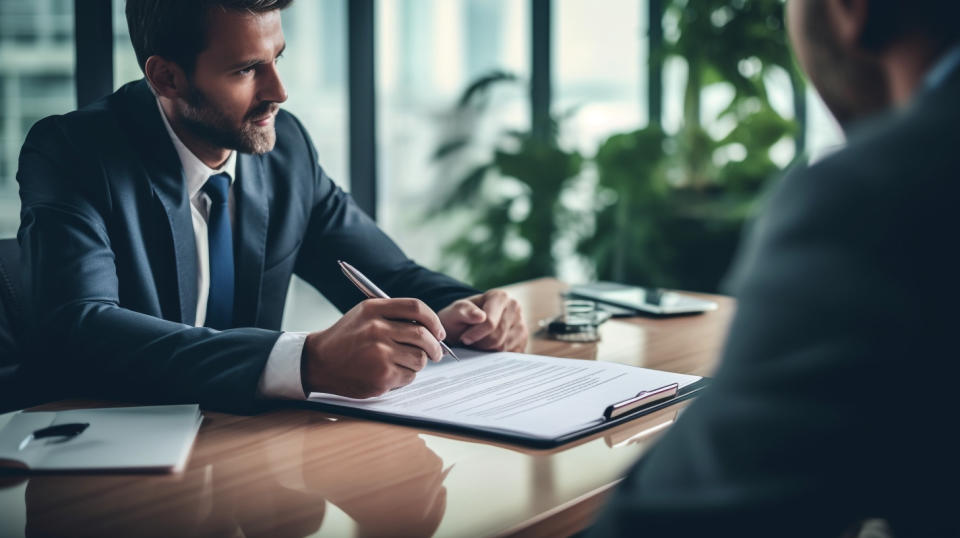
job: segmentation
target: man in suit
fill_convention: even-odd
[[[724,536],[836,536],[857,534],[861,521],[885,520],[894,536],[959,536],[960,525],[955,508],[959,445],[955,434],[957,393],[948,386],[960,373],[955,341],[960,263],[956,255],[957,203],[960,198],[960,152],[956,135],[960,121],[960,9],[957,2],[933,0],[788,0],[789,29],[797,58],[848,135],[847,147],[807,169],[794,170],[778,183],[738,260],[733,283],[739,305],[713,386],[683,413],[678,421],[627,476],[592,530],[593,535]]]
[[[280,12],[291,0],[128,0],[126,8],[132,43],[145,77],[74,113],[43,119],[32,128],[23,147],[18,174],[22,206],[19,240],[23,252],[27,290],[35,313],[35,343],[41,351],[45,381],[57,379],[86,394],[137,400],[190,401],[232,410],[248,410],[271,398],[303,399],[312,390],[364,398],[410,383],[428,360],[441,360],[439,340],[491,350],[521,350],[528,336],[517,301],[498,290],[483,293],[413,263],[324,173],[310,138],[294,116],[279,108],[287,96],[275,65],[285,47]],[[304,335],[280,332],[285,296],[293,272],[312,284],[346,314],[329,329]],[[349,261],[396,300],[365,300],[339,271],[337,259]]]

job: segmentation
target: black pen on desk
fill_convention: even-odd
[[[358,270],[346,262],[338,260],[338,264],[345,275],[361,292],[369,298],[373,298],[390,299],[390,297]],[[438,339],[438,342],[444,351],[459,362],[459,358],[456,355],[443,341]]]

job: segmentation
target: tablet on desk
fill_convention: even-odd
[[[656,315],[675,315],[700,313],[717,309],[717,303],[697,298],[680,293],[653,288],[633,286],[611,282],[597,282],[572,286],[569,291],[569,296],[587,299],[636,313],[646,313]]]

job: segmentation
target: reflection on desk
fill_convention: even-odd
[[[357,536],[411,535],[432,536],[442,519],[447,497],[442,483],[452,468],[443,469],[442,461],[413,430],[383,431],[368,423],[335,421],[303,414],[297,422],[284,422],[284,431],[277,431],[233,454],[206,455],[207,461],[181,476],[149,477],[150,487],[136,487],[127,476],[111,475],[75,476],[37,476],[30,478],[26,489],[27,535],[149,535],[304,536],[319,531],[330,502],[355,521]],[[242,424],[216,432],[222,436],[244,435]],[[363,450],[354,442],[364,438],[377,450]],[[362,457],[341,458],[338,454],[358,454]]]
[[[464,528],[478,534],[491,534],[499,516],[509,522],[524,514],[547,511],[576,497],[585,484],[602,485],[606,477],[627,467],[674,418],[677,411],[665,410],[581,444],[575,452],[558,449],[540,451],[482,442],[466,443],[454,436],[421,434],[413,429],[299,411],[293,418],[277,412],[250,423],[249,419],[229,422],[213,418],[204,428],[188,470],[181,475],[138,476],[110,474],[20,476],[27,481],[25,497],[26,535],[153,536],[192,535],[261,536],[347,535],[362,536],[422,536],[459,534]],[[456,459],[446,464],[428,444],[435,444]],[[448,480],[458,495],[448,514]],[[20,489],[10,482],[0,484],[0,495]]]

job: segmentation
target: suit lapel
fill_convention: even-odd
[[[192,220],[191,208],[186,190],[186,183],[178,155],[163,124],[155,98],[145,82],[141,81],[126,85],[125,115],[130,124],[127,132],[138,141],[137,145],[154,193],[169,223],[173,247],[173,270],[176,276],[180,317],[180,322],[190,325],[195,323],[198,292],[197,283],[198,262]]]
[[[234,188],[235,204],[235,228],[237,233],[235,247],[237,266],[237,288],[235,307],[235,326],[256,326],[259,308],[260,292],[265,256],[268,222],[268,212],[266,180],[262,159],[258,156],[238,153],[237,164],[237,176]]]
[[[187,195],[182,170],[178,169],[177,173],[161,172],[151,173],[151,179],[154,184],[155,192],[165,211],[172,235],[181,315],[181,322],[193,326],[196,320],[196,310],[199,291],[197,285],[198,260],[190,204]]]

